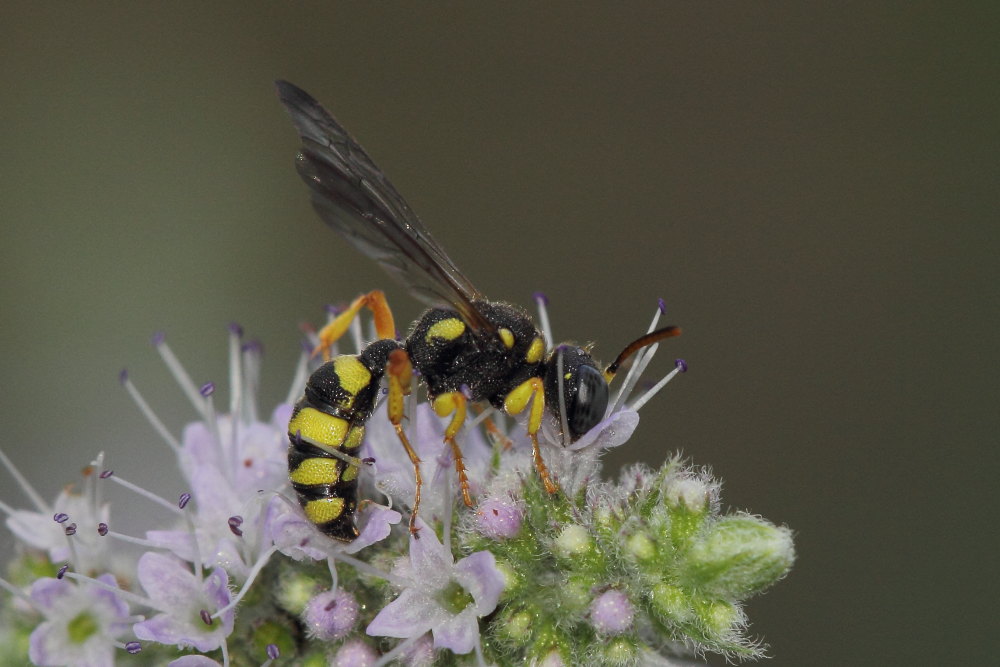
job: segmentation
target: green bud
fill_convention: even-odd
[[[285,572],[277,589],[277,602],[283,609],[298,617],[304,610],[308,601],[317,593],[317,581],[312,577],[290,571]]]
[[[526,611],[520,611],[510,615],[506,622],[500,624],[500,629],[507,639],[511,640],[518,644],[523,645],[529,637],[533,621],[532,615]]]
[[[586,528],[578,524],[569,524],[563,528],[557,537],[554,546],[554,551],[557,555],[567,559],[575,558],[587,555],[590,551],[592,547],[591,538],[589,533]]]
[[[722,600],[696,599],[693,604],[693,609],[700,625],[710,637],[722,638],[731,632],[733,628],[742,618],[739,609],[733,604]]]
[[[275,621],[265,621],[253,630],[251,639],[257,655],[264,655],[269,644],[277,645],[281,655],[288,656],[296,655],[296,641],[290,628],[286,627]]]
[[[508,596],[522,583],[521,578],[509,561],[500,558],[496,558],[495,563],[497,569],[501,574],[504,580],[504,595]]]
[[[681,623],[689,621],[693,613],[690,596],[684,590],[679,587],[665,583],[660,583],[653,586],[650,591],[650,601],[655,612],[664,619],[676,623]]]
[[[655,542],[644,532],[638,532],[626,538],[625,545],[625,550],[635,561],[642,562],[646,562],[651,560],[656,557],[657,551]]]
[[[686,476],[681,476],[668,480],[663,490],[663,499],[671,508],[684,507],[692,512],[700,514],[709,508],[711,497],[711,487],[702,480],[696,477]]]
[[[710,596],[733,600],[741,600],[770,586],[787,573],[794,559],[794,549],[790,531],[749,516],[733,516],[718,521],[683,554],[682,575],[687,585]]]
[[[326,667],[330,664],[328,659],[324,653],[312,653],[305,657],[302,663],[302,667]]]
[[[639,648],[635,639],[628,636],[618,636],[607,641],[601,648],[601,652],[603,660],[601,664],[625,666],[635,664],[638,656]]]
[[[592,598],[590,591],[595,582],[592,577],[580,574],[570,576],[560,590],[562,597],[562,602],[567,612],[575,612],[586,608],[589,604]]]

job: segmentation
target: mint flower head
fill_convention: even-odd
[[[0,461],[24,493],[24,507],[0,506],[19,550],[1,579],[0,646],[39,665],[170,665],[178,667],[245,665],[662,665],[712,652],[735,658],[761,657],[761,641],[748,636],[743,601],[784,577],[795,558],[789,530],[748,514],[722,512],[719,481],[673,456],[658,467],[632,466],[612,480],[601,469],[601,453],[629,441],[654,396],[688,366],[679,359],[664,377],[650,384],[643,380],[659,345],[641,349],[613,387],[606,411],[591,430],[570,442],[557,418],[546,413],[539,434],[542,456],[560,491],[550,494],[540,479],[525,427],[526,412],[514,419],[491,407],[471,412],[458,436],[473,507],[465,507],[451,448],[444,443],[447,423],[417,391],[406,397],[404,431],[418,457],[423,485],[415,535],[406,526],[416,493],[413,468],[381,403],[366,424],[366,437],[358,452],[357,538],[347,544],[326,537],[306,518],[288,481],[288,421],[314,362],[303,352],[284,402],[259,410],[256,393],[261,375],[262,349],[234,325],[229,332],[230,375],[224,383],[196,383],[161,334],[153,344],[192,405],[193,419],[178,436],[165,427],[127,373],[121,384],[151,424],[150,447],[168,447],[175,454],[174,495],[165,499],[129,481],[130,461],[111,462],[96,454],[80,481],[51,500],[41,497],[0,451]],[[125,512],[140,518],[161,516],[134,536],[117,530],[117,521]],[[364,348],[363,324],[358,320],[334,353],[356,353]],[[123,486],[135,499],[123,506],[103,501],[107,485]],[[552,350],[544,299],[538,299],[547,347]]]

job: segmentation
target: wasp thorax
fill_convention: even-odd
[[[576,440],[591,429],[604,418],[609,398],[608,385],[590,354],[581,348],[569,345],[558,345],[547,360],[544,382],[546,403],[560,419],[572,440]]]

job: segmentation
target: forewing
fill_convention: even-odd
[[[326,110],[307,93],[290,83],[279,80],[276,85],[280,99],[290,114],[303,142],[303,147],[297,158],[297,169],[311,191],[313,204],[320,217],[359,250],[376,261],[418,299],[432,306],[449,306],[458,310],[472,328],[490,330],[494,328],[479,312],[472,301],[483,298],[467,278],[461,273],[419,220],[402,197],[364,150]]]

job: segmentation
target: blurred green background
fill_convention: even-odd
[[[788,578],[748,606],[753,630],[771,644],[772,665],[988,664],[1000,648],[996,606],[997,346],[998,124],[995,4],[962,11],[944,3],[842,3],[826,8],[788,2],[750,4],[470,4],[196,3],[4,6],[0,13],[0,404],[3,448],[50,498],[102,448],[118,472],[172,497],[183,491],[169,454],[117,384],[123,365],[174,432],[194,416],[148,342],[161,329],[197,381],[226,381],[226,324],[235,320],[266,345],[262,403],[269,407],[286,394],[299,346],[299,322],[322,320],[322,306],[385,285],[401,321],[417,316],[419,305],[317,221],[292,165],[297,139],[273,93],[272,80],[287,77],[323,101],[367,148],[466,273],[488,296],[529,304],[532,291],[546,290],[557,337],[596,342],[605,361],[643,330],[660,296],[685,334],[660,353],[661,372],[682,355],[691,368],[644,410],[638,435],[609,462],[659,461],[678,448],[725,479],[724,502],[794,528],[800,560]],[[19,507],[28,503],[4,473],[0,498]],[[120,503],[114,518],[143,527]]]

